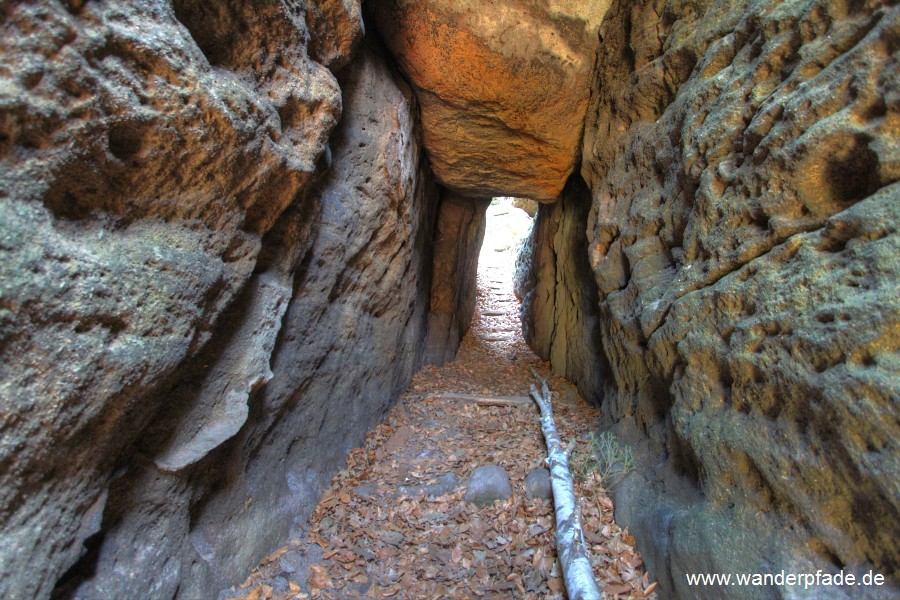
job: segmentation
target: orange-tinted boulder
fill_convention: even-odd
[[[544,201],[555,201],[575,165],[588,100],[591,74],[598,42],[597,32],[608,2],[499,0],[490,4],[491,11],[475,0],[390,0],[376,8],[376,24],[402,70],[415,86],[420,103],[426,144],[435,174],[443,185],[467,197],[522,196]]]

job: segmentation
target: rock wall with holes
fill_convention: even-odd
[[[432,241],[439,194],[421,149],[417,101],[371,42],[359,49],[364,27],[358,2],[324,0],[301,4],[277,0],[225,2],[16,2],[0,8],[0,387],[0,596],[13,598],[209,598],[299,529],[332,473],[405,387],[423,355],[433,266]]]
[[[594,197],[586,228],[589,262],[597,283],[602,343],[612,381],[603,399],[603,422],[636,450],[640,467],[617,491],[617,518],[631,529],[667,596],[684,598],[771,597],[801,593],[796,589],[687,588],[684,572],[863,571],[874,568],[896,584],[900,575],[900,404],[900,258],[900,63],[900,7],[889,1],[760,0],[722,1],[642,0],[613,2],[601,28],[602,41],[583,148],[582,173]],[[817,589],[828,597],[890,597],[897,589]]]

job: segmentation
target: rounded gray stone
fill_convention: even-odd
[[[512,494],[509,478],[504,468],[498,465],[489,464],[476,468],[469,479],[464,500],[480,507],[490,504],[496,500],[503,500],[509,498]]]
[[[455,473],[450,472],[437,477],[434,483],[426,485],[399,486],[396,496],[418,497],[424,495],[430,498],[439,497],[452,492],[458,486],[459,482]]]
[[[525,482],[526,498],[530,499],[534,499],[538,498],[548,500],[552,500],[553,496],[549,470],[543,467],[539,467],[531,471],[526,475]]]

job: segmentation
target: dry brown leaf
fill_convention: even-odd
[[[234,600],[262,600],[264,597],[264,590],[262,586],[257,586],[252,589],[247,595]]]
[[[630,594],[634,592],[634,588],[628,584],[617,584],[611,583],[605,586],[603,590],[606,594],[615,595],[621,595]]]
[[[325,566],[321,564],[313,564],[309,566],[309,576],[307,580],[308,587],[319,589],[331,587],[333,583]]]
[[[287,545],[282,547],[263,558],[260,562],[261,565],[266,565],[273,562],[277,560],[290,549]]]

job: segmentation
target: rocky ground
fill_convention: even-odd
[[[263,560],[239,588],[225,591],[222,597],[249,600],[319,598],[467,598],[471,597],[564,598],[565,594],[554,546],[552,501],[542,497],[542,460],[546,453],[536,407],[527,403],[511,406],[483,406],[471,401],[448,399],[442,395],[457,393],[475,396],[527,396],[534,368],[549,380],[553,392],[557,426],[564,440],[575,438],[583,449],[598,416],[568,381],[551,375],[548,364],[539,361],[522,339],[511,277],[515,247],[497,235],[490,216],[507,211],[503,205],[489,208],[488,231],[479,270],[477,314],[455,361],[441,367],[424,367],[383,423],[370,432],[363,447],[354,449],[313,512],[306,539],[294,539]],[[577,484],[596,578],[604,585],[604,597],[655,598],[655,586],[644,572],[642,557],[633,547],[634,539],[613,522],[612,503],[597,476]],[[519,210],[500,215],[515,230]],[[503,468],[478,469],[490,465]]]

